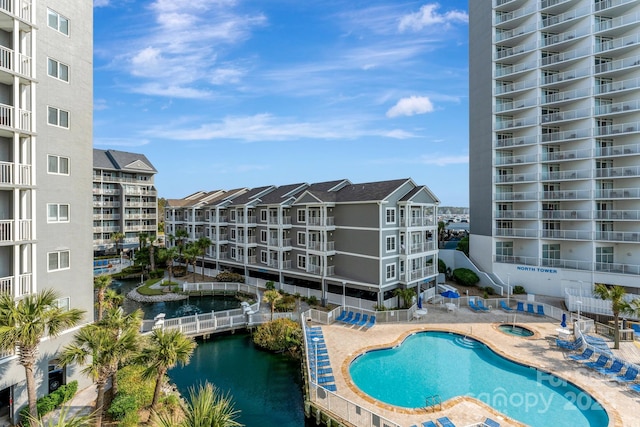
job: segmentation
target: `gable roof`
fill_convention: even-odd
[[[158,172],[145,155],[137,153],[133,153],[115,150],[107,150],[93,149],[93,168],[104,169],[119,170],[131,172],[139,172],[156,173]]]
[[[417,202],[421,195],[426,196],[429,200],[431,202],[438,204],[441,202],[439,200],[426,186],[422,185],[423,186],[418,186],[414,188],[401,198],[399,201],[404,202],[415,200]]]
[[[409,178],[402,179],[392,180],[348,185],[337,191],[336,203],[385,200],[388,197],[401,186],[411,179]]]

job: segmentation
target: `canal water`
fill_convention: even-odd
[[[169,377],[184,397],[188,397],[189,388],[208,381],[232,397],[235,409],[240,411],[238,421],[248,427],[256,426],[267,427],[308,427],[315,426],[315,422],[305,420],[303,409],[302,382],[299,362],[280,354],[273,354],[259,349],[253,345],[251,334],[237,332],[233,334],[221,334],[213,335],[207,340],[200,340],[188,365],[184,367],[177,367],[169,372]],[[151,319],[159,313],[165,313],[167,318],[180,317],[187,310],[199,310],[203,312],[226,310],[240,307],[236,298],[206,297],[192,297],[187,300],[158,303],[139,303],[125,298],[124,310],[128,313],[138,308],[144,310],[144,319]],[[112,287],[125,295],[140,283],[114,280]]]

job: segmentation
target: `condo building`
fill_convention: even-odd
[[[93,250],[98,254],[115,253],[116,249],[126,251],[139,247],[140,233],[155,241],[158,225],[157,215],[158,209],[157,191],[154,185],[154,175],[158,172],[145,155],[114,150],[105,150],[93,149]]]
[[[93,322],[92,254],[91,247],[91,185],[93,80],[92,57],[93,11],[91,2],[63,0],[14,0],[0,2],[0,290],[18,299],[45,289],[54,289],[60,296],[57,302],[60,307],[78,308],[86,311],[84,322]],[[73,338],[73,331],[66,331],[57,338],[43,340],[39,347],[39,360],[35,370],[37,396],[43,396],[68,381],[76,379],[85,387],[90,381],[76,369],[67,371],[57,366],[56,353]],[[25,372],[14,352],[0,354],[0,425],[14,425],[19,409],[27,404]]]
[[[438,272],[437,217],[438,199],[426,186],[417,185],[412,179],[404,179],[356,184],[344,179],[311,184],[306,183],[196,193],[182,199],[167,201],[165,224],[168,245],[182,244],[170,237],[179,235],[178,230],[185,230],[190,242],[206,236],[212,242],[205,254],[205,266],[215,271],[232,271],[245,275],[248,280],[274,281],[282,289],[327,302],[339,304],[362,304],[365,308],[392,303],[395,289],[401,288],[426,289],[434,286]]]
[[[640,5],[637,0],[493,0],[469,2],[470,24],[470,210],[471,214],[470,259],[500,282],[510,285],[523,285],[528,292],[561,296],[568,287],[590,291],[593,283],[623,285],[632,293],[640,292]]]

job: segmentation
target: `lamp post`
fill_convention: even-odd
[[[507,273],[507,306],[509,305],[510,299],[511,288],[510,285],[510,273]]]
[[[581,329],[581,309],[582,301],[577,301],[578,309],[578,327],[580,331]]]
[[[346,282],[343,281],[342,283],[343,287],[343,307],[346,307]]]

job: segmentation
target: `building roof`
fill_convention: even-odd
[[[254,188],[249,190],[245,193],[240,195],[232,200],[232,205],[239,205],[246,204],[255,200],[261,197],[265,194],[271,190],[275,189],[276,187],[272,185],[266,186]]]
[[[401,179],[366,183],[347,185],[336,192],[336,203],[367,201],[385,200],[388,197],[401,186],[411,179],[406,177],[405,179]]]
[[[158,172],[146,156],[142,154],[126,152],[114,150],[107,150],[93,149],[93,169],[101,169],[118,170],[132,172],[141,172],[152,173],[154,174]]]
[[[284,202],[289,199],[298,195],[308,187],[308,184],[304,183],[293,184],[280,186],[275,189],[275,190],[268,193],[261,197],[260,198],[260,204],[279,204]]]

